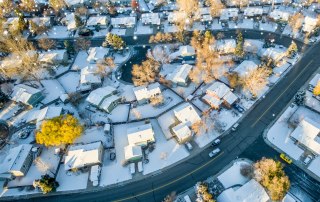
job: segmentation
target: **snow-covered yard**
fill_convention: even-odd
[[[320,168],[319,170],[320,166],[320,156],[318,156],[314,158],[308,167],[308,169],[318,176],[320,177]]]
[[[138,21],[136,25],[136,27],[134,33],[136,35],[151,34],[153,34],[153,28],[149,26],[150,25],[144,26],[142,23],[142,21]],[[145,0],[140,0],[143,1]]]
[[[126,29],[112,29],[111,32],[113,34],[118,34],[116,35],[121,36],[125,35],[126,31]]]
[[[46,34],[36,36],[36,39],[40,39],[43,35],[43,37],[54,38],[64,38],[69,37],[70,32],[67,30],[67,26],[53,26],[50,31]]]
[[[178,86],[174,88],[170,88],[174,91],[179,94],[181,94],[182,97],[185,98],[192,94],[200,84],[194,83],[195,82],[190,82],[190,85],[187,87]]]
[[[253,20],[247,19],[243,19],[243,22],[241,23],[236,24],[235,22],[229,22],[228,25],[229,23],[229,28],[232,29],[236,29],[240,28],[247,29],[253,29]]]
[[[87,184],[89,173],[90,172],[82,173],[79,172],[78,175],[74,174],[70,175],[67,175],[65,168],[64,169],[65,165],[61,165],[57,176],[56,179],[59,183],[59,188],[58,186],[57,191],[67,191],[74,190],[85,189],[87,188]]]
[[[58,80],[66,91],[67,91],[67,93],[75,92],[77,87],[79,86],[80,80],[80,74],[76,72],[68,72],[68,73],[59,78],[58,79]]]
[[[85,51],[80,51],[77,55],[77,56],[72,67],[73,70],[80,70],[84,68],[85,67],[89,66],[89,67],[93,66],[94,68],[95,64],[91,64],[89,63],[91,62],[87,61],[88,55]]]
[[[108,142],[109,137],[110,139],[112,142],[112,138],[110,138],[111,136],[108,135],[104,133],[103,126],[93,126],[89,129],[86,129],[82,135],[74,141],[76,142],[74,143],[82,143],[87,144],[92,142],[101,141],[105,147],[109,147]]]
[[[64,89],[57,80],[42,80],[41,82],[43,83],[45,90],[44,92],[46,97],[45,98],[42,102],[43,103],[47,103],[52,101],[60,97],[61,94],[65,94],[66,93]]]
[[[237,185],[243,185],[248,182],[248,178],[245,177],[241,175],[240,170],[242,165],[248,165],[250,164],[244,161],[237,161],[228,169],[216,178],[223,184],[224,188],[228,189],[229,188],[232,186]]]
[[[260,23],[260,27],[259,25],[260,30],[266,31],[275,32],[275,31],[277,28],[277,23],[271,22],[267,21],[269,22],[264,23]]]

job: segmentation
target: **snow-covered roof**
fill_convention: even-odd
[[[86,0],[64,0],[66,4],[68,4],[70,6],[77,4],[80,4],[84,2]]]
[[[262,15],[263,11],[263,8],[261,7],[247,7],[244,11],[244,15],[247,16],[252,17],[258,15]]]
[[[63,102],[69,98],[68,94],[64,94],[66,93],[60,95],[61,102],[62,101]]]
[[[318,72],[312,79],[309,83],[311,85],[315,87],[317,84],[320,78],[320,74]]]
[[[99,148],[101,144],[101,142],[94,142],[96,143],[92,143],[81,145],[75,145],[71,146],[68,152],[67,156],[65,156],[65,163],[64,161],[65,166],[65,170],[69,170],[75,168],[79,168],[84,167],[84,166],[89,164],[100,163],[99,156]]]
[[[41,121],[45,119],[50,119],[61,115],[62,109],[62,107],[47,107],[40,110],[35,111],[29,114],[27,121],[28,122],[35,120],[37,120],[37,122]]]
[[[220,105],[223,101],[222,99],[218,99],[218,98],[212,95],[208,94],[206,94],[202,99],[206,100],[211,104],[216,107],[220,106]]]
[[[230,8],[226,9],[221,9],[221,13],[220,20],[229,20],[229,18],[237,17],[238,15],[239,9],[237,8]]]
[[[283,61],[280,62],[280,64],[277,64],[276,67],[273,68],[273,72],[276,74],[281,76],[291,65],[291,64],[283,60]]]
[[[36,93],[41,92],[40,90],[27,86],[23,84],[19,84],[19,85],[14,86],[13,91],[12,95],[11,93],[12,100],[18,102],[27,103],[31,96]]]
[[[132,25],[136,24],[136,18],[134,17],[122,17],[120,18],[111,18],[111,24],[114,25],[123,25],[121,24],[128,25]]]
[[[111,103],[121,98],[122,97],[120,97],[116,95],[112,95],[112,96],[106,98],[100,106],[100,108],[107,110]]]
[[[149,23],[156,24],[160,24],[160,18],[159,13],[145,13],[147,14],[143,14],[142,13],[141,18],[142,23]]]
[[[317,18],[313,18],[308,16],[307,15],[304,19],[303,23],[309,25],[316,26],[318,19]]]
[[[189,127],[194,123],[201,120],[201,119],[198,114],[193,107],[193,106],[188,103],[185,103],[181,105],[174,109],[174,112],[177,117],[181,122],[186,124]]]
[[[288,12],[282,11],[284,10],[278,10],[276,9],[272,11],[269,15],[270,18],[277,19],[281,19],[287,21],[289,19],[290,13]]]
[[[50,50],[47,52],[43,52],[39,53],[38,60],[38,61],[43,62],[50,62],[54,60],[63,60],[64,56],[64,55],[66,52],[66,50]]]
[[[236,95],[231,91],[229,91],[223,98],[227,103],[231,105],[232,104],[238,99],[237,95]]]
[[[180,65],[175,68],[174,71],[166,76],[167,79],[173,81],[183,80],[185,81],[188,76],[189,73],[192,68],[192,66],[188,64],[183,64],[185,65]]]
[[[264,56],[272,59],[275,60],[279,59],[279,57],[283,57],[285,54],[286,53],[282,50],[277,48],[268,48],[266,49],[261,49],[260,54],[261,58],[262,57]]]
[[[320,124],[319,124],[316,122],[307,117],[306,117],[299,123],[298,127],[289,135],[292,137],[296,140],[300,142],[298,143],[301,144],[307,147],[318,154],[319,156],[320,152],[320,137],[318,137],[320,130]]]
[[[87,26],[92,26],[100,24],[101,25],[107,25],[108,20],[107,17],[108,16],[99,16],[97,17],[90,17],[87,21]]]
[[[50,26],[51,22],[50,21],[50,17],[35,17],[31,18],[32,21],[39,26]]]
[[[218,40],[213,44],[209,46],[209,50],[217,50],[222,51],[224,50],[235,49],[237,44],[236,45],[236,40],[232,39],[227,39],[225,40]]]
[[[116,90],[116,89],[110,86],[106,86],[108,87],[99,88],[91,92],[87,98],[86,97],[86,101],[87,101],[97,106],[99,106],[100,103],[104,97],[110,94],[114,91]]]
[[[90,178],[90,179],[92,182],[97,181],[98,181],[99,173],[99,165],[95,165],[91,167]]]
[[[185,13],[181,12],[170,12],[168,16],[168,22],[174,22],[179,20],[180,19],[185,18]]]
[[[203,15],[202,18],[203,21],[209,21],[213,19],[211,15]]]
[[[142,151],[141,146],[129,145],[125,147],[124,146],[125,158],[125,159],[129,159],[136,156],[142,156]]]
[[[183,56],[181,57],[187,56],[191,56],[195,54],[195,50],[191,45],[187,45],[185,46],[180,46],[178,51],[175,52],[169,55],[171,59],[175,59],[176,57]]]
[[[184,123],[181,123],[177,125],[172,128],[172,129],[176,135],[177,135],[180,140],[182,140],[187,137],[191,135],[191,131],[188,126]]]
[[[105,58],[108,54],[109,52],[109,48],[99,47],[91,47],[88,52],[89,52],[89,57],[88,55],[87,61],[90,62],[92,60],[101,60]]]
[[[222,98],[230,91],[230,88],[223,83],[219,82],[220,81],[216,81],[208,88],[207,89],[207,94],[208,92],[213,93],[221,99]]]
[[[22,63],[22,60],[16,60],[6,59],[2,61],[1,62],[1,67],[4,68],[12,68],[21,67]]]
[[[74,18],[74,13],[70,13],[72,14],[65,15],[67,16],[65,17],[60,21],[66,23],[67,25],[67,29],[69,30],[74,29],[76,28],[76,24]]]
[[[252,179],[241,187],[235,191],[234,190],[233,188],[230,188],[224,191],[217,197],[217,201],[222,202],[264,202],[269,201],[270,198],[264,189],[258,182],[253,179]]]
[[[149,98],[154,95],[161,93],[160,86],[161,85],[157,82],[150,84],[146,87],[147,86],[140,86],[133,88],[133,91],[138,101],[139,100],[145,99]]]
[[[8,18],[6,22],[5,22],[3,26],[5,27],[3,28],[7,28],[10,26],[8,25],[17,24],[19,20],[19,18],[17,17],[11,17],[13,18]]]
[[[248,70],[254,71],[252,70],[254,70],[259,66],[253,62],[248,60],[244,60],[240,65],[233,69],[233,71],[238,73],[238,75],[242,77],[243,76],[248,72]]]
[[[11,149],[10,150],[6,157],[0,166],[0,174],[5,173],[9,171],[20,171],[23,164],[28,155],[30,150],[32,149],[32,145],[28,144],[22,144],[18,146]]]
[[[204,7],[200,8],[199,14],[200,13],[202,15],[206,15],[210,14],[210,8],[208,7],[202,8]]]
[[[143,143],[149,141],[147,140],[152,140],[154,139],[154,135],[151,123],[147,124],[145,124],[135,127],[127,129],[127,136],[129,145],[134,145],[138,144],[142,142]]]
[[[81,83],[101,83],[101,79],[99,75],[95,75],[94,69],[89,68],[89,66],[86,67],[82,69],[81,70]]]

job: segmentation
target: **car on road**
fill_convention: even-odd
[[[234,124],[231,130],[233,131],[237,131],[235,130],[239,127],[239,123],[235,123],[237,124]]]
[[[281,27],[280,30],[282,33],[284,31],[284,27]]]
[[[308,155],[304,161],[303,164],[307,166],[311,161],[312,160],[312,156],[310,155]]]
[[[80,29],[78,32],[79,36],[90,36],[94,35],[94,32],[92,30],[88,29]]]
[[[192,145],[188,142],[186,142],[185,145],[186,146],[188,150],[192,150],[193,149]]]
[[[291,164],[292,163],[292,159],[284,154],[281,154],[280,157],[282,159],[288,163]]]
[[[239,111],[241,113],[245,112],[244,111],[244,110],[240,105],[236,104],[234,104],[233,107]]]
[[[30,135],[31,131],[32,130],[24,129],[23,130],[22,129],[18,135],[19,138],[21,139],[25,139]]]
[[[213,141],[211,145],[214,147],[215,146],[219,145],[221,141],[219,140],[221,139],[217,139]]]
[[[209,153],[209,157],[212,157],[216,155],[220,152],[220,149],[218,148]]]
[[[317,39],[311,38],[309,40],[310,43],[313,43],[317,41]]]

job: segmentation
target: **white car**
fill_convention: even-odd
[[[209,157],[212,157],[216,155],[220,152],[220,149],[218,148],[209,153]]]
[[[192,145],[188,142],[185,143],[185,144],[188,150],[192,150],[193,149]]]
[[[313,43],[317,41],[317,39],[312,38],[308,40],[310,41],[308,42]]]
[[[312,156],[310,155],[308,155],[304,161],[303,164],[307,166],[310,162],[312,160]]]

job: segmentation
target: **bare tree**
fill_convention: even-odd
[[[225,38],[225,34],[223,32],[219,32],[217,35],[217,39],[220,40],[224,39]]]
[[[253,166],[249,164],[244,164],[244,163],[239,167],[241,167],[240,170],[241,175],[242,175],[250,180],[254,178],[254,168]]]
[[[79,7],[75,9],[75,13],[79,15],[80,16],[82,16],[87,17],[89,13],[89,9],[88,9],[83,6]]]
[[[36,12],[34,11],[38,9],[39,9],[34,0],[21,0],[20,6],[22,9],[24,11],[28,13]]]
[[[226,7],[224,5],[220,0],[207,0],[206,3],[208,7],[209,5],[210,9],[210,14],[214,17],[220,17],[221,13],[221,10]]]
[[[84,39],[86,38],[80,38],[76,40],[75,41],[75,45],[74,43],[75,48],[78,52],[80,51],[84,51],[89,55],[88,51],[91,45],[91,41],[89,40]]]
[[[63,1],[65,0],[49,0],[49,6],[56,10],[57,11],[59,11],[65,8],[63,7],[67,4]]]
[[[111,72],[112,74],[113,69],[116,68],[116,64],[115,63],[111,57],[106,57],[105,59],[101,60],[98,61],[96,65],[96,69],[95,72],[101,76],[101,77],[109,75]]]
[[[169,55],[165,51],[163,46],[157,46],[151,51],[150,51],[148,55],[146,56],[150,59],[156,62],[161,66],[164,64],[165,64],[169,63],[170,59]]]
[[[135,86],[147,85],[148,84],[153,82],[154,81],[157,74],[160,70],[160,65],[156,62],[153,60],[149,59],[145,61],[144,60],[140,66],[136,64],[137,65],[133,65],[133,68],[132,73],[133,77],[132,79]]]
[[[80,101],[81,95],[79,92],[75,91],[75,92],[68,93],[68,96],[69,102],[75,106],[76,106],[78,105]]]
[[[257,45],[252,45],[251,52],[252,56],[255,56],[259,51],[259,49]]]
[[[34,163],[39,171],[45,173],[49,172],[54,175],[55,175],[52,164],[51,164],[47,162],[43,161],[43,160],[40,156],[38,157],[34,160]]]
[[[184,89],[180,87],[177,92],[180,96],[183,96],[185,94],[185,90]]]
[[[213,129],[214,129],[216,123],[217,117],[215,116],[211,117],[209,111],[205,112],[203,112],[202,120],[196,122],[191,125],[191,129],[196,133],[196,135],[204,134],[202,133],[206,134]]]
[[[166,152],[162,152],[160,156],[160,158],[166,161],[167,160],[167,156]]]
[[[162,103],[164,100],[163,96],[160,94],[161,95],[154,96],[154,97],[150,99],[150,104],[154,106],[155,106]]]
[[[162,202],[174,202],[176,198],[176,192],[172,192],[171,194],[166,196]]]
[[[41,35],[46,34],[48,37],[48,32],[50,29],[49,27],[41,25],[36,24],[33,20],[30,20],[29,23],[30,31],[34,34]]]
[[[181,9],[176,12],[183,13],[183,17],[178,18],[177,24],[180,24],[184,26],[182,27],[187,27],[192,28],[194,20],[194,14],[198,12],[200,9],[200,5],[197,0],[177,0],[177,6]]]
[[[95,117],[92,112],[86,111],[81,111],[79,114],[80,117],[84,120],[86,125],[89,126],[90,129],[93,124],[94,117]]]
[[[1,88],[4,93],[8,95],[11,95],[13,93],[13,89],[14,85],[12,84],[5,83],[1,85]]]
[[[13,8],[12,0],[3,0],[0,4],[0,8],[2,12],[0,12],[0,16],[4,17],[8,17],[10,16],[12,12],[14,7]]]
[[[130,112],[132,112],[133,116],[135,116],[137,120],[140,120],[141,118],[141,113],[136,109],[134,109]]]
[[[50,49],[55,48],[57,46],[57,42],[55,40],[43,37],[41,37],[38,41],[38,46],[44,50],[47,51]]]
[[[298,31],[301,27],[303,22],[304,16],[300,13],[296,13],[298,14],[291,15],[288,20],[288,24],[291,28],[294,33],[298,32]]]

